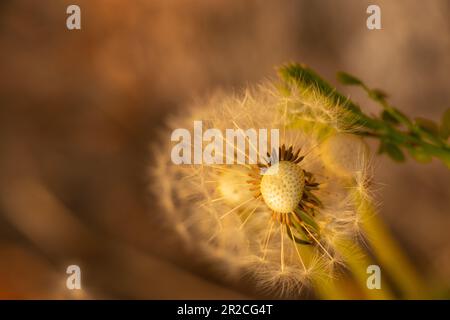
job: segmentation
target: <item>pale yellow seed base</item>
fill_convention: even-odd
[[[305,183],[304,173],[300,166],[288,161],[281,161],[278,163],[273,165],[265,172],[260,185],[262,197],[269,208],[275,212],[284,213],[292,212],[298,205],[302,197]]]

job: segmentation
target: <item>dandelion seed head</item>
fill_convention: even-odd
[[[218,266],[221,272],[238,281],[243,275],[250,275],[258,288],[284,295],[294,294],[310,286],[317,277],[333,277],[337,266],[343,263],[336,246],[343,239],[353,239],[359,228],[358,204],[353,191],[357,188],[360,194],[368,195],[367,175],[368,171],[367,151],[360,141],[348,134],[341,119],[346,113],[341,107],[312,88],[303,89],[281,94],[270,84],[264,84],[254,89],[248,89],[242,94],[218,94],[200,106],[191,108],[188,113],[172,118],[169,128],[192,128],[193,120],[203,120],[205,128],[229,129],[278,129],[280,134],[280,162],[270,163],[262,175],[258,165],[243,164],[205,165],[174,165],[170,159],[172,144],[164,143],[157,146],[155,163],[150,170],[154,182],[153,189],[164,209],[163,220],[177,232],[192,252],[201,255]],[[235,155],[246,154],[258,147],[247,141],[246,146],[233,145]]]
[[[303,195],[304,181],[304,173],[300,166],[288,161],[281,161],[270,167],[264,174],[261,180],[261,184],[260,188],[262,197],[269,208],[276,212],[285,213],[289,213],[295,210]]]
[[[361,178],[361,170],[363,170],[365,166],[369,152],[368,146],[361,138],[351,134],[340,133],[329,137],[321,144],[321,152],[324,164],[337,174],[346,177],[359,175]]]

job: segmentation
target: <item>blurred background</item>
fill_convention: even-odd
[[[422,116],[437,120],[450,103],[450,2],[446,0],[423,1],[419,0],[376,1],[354,0],[170,0],[58,0],[1,0],[0,5],[0,298],[247,298],[272,297],[257,292],[248,286],[229,283],[211,272],[203,262],[183,251],[175,238],[163,227],[160,210],[149,190],[148,167],[153,165],[149,145],[157,142],[155,133],[162,127],[166,116],[217,90],[236,90],[276,75],[275,67],[291,60],[306,63],[335,84],[335,72],[344,70],[357,75],[373,87],[380,87],[390,93],[393,104],[412,116]],[[375,165],[376,194],[380,215],[429,286],[437,283],[450,285],[450,172],[438,161],[423,166],[412,161],[399,165],[386,158],[377,158]],[[383,29],[371,31],[366,28],[366,9],[370,3],[381,7]],[[66,290],[66,267],[71,264],[80,265],[83,290]],[[66,7],[74,3],[81,7],[82,30],[66,30]],[[359,91],[338,87],[373,113],[377,110]]]

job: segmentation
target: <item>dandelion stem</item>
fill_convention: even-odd
[[[406,299],[415,299],[426,298],[427,292],[416,270],[410,263],[387,230],[383,223],[375,213],[371,204],[361,195],[357,192],[356,197],[359,204],[359,211],[362,217],[362,226],[370,245],[378,259],[382,264],[388,273],[389,272],[397,285],[401,290]]]

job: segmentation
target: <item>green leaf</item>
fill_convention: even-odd
[[[345,116],[345,120],[351,126],[355,125],[362,126],[373,129],[379,129],[380,125],[379,121],[375,120],[363,113],[358,105],[342,94],[311,69],[303,64],[293,63],[281,66],[278,70],[279,76],[288,87],[294,85],[298,86],[299,88],[308,89],[312,87],[320,94],[326,97],[336,104],[349,111],[349,113]]]
[[[386,110],[383,110],[383,111],[381,115],[382,120],[383,120],[388,123],[395,125],[398,125],[400,123],[397,118],[396,118],[390,113]]]
[[[319,227],[313,218],[312,218],[306,213],[298,208],[295,210],[296,215],[305,223],[309,226],[311,226],[318,235],[319,233]]]
[[[403,113],[399,110],[393,107],[389,107],[389,108],[385,110],[388,112],[401,123],[402,123],[408,126],[411,122],[411,120]]]
[[[401,162],[405,161],[405,157],[401,149],[396,145],[388,142],[384,142],[382,147],[383,151],[384,152],[388,154],[391,158],[392,159],[397,162]]]
[[[356,111],[359,115],[361,113],[359,107],[339,92],[326,81],[320,77],[317,73],[305,65],[296,63],[292,63],[283,66],[279,68],[278,72],[281,79],[287,83],[291,83],[293,82],[302,87],[307,88],[313,86],[322,94],[330,98],[334,102],[341,105],[346,108],[352,111]]]
[[[369,97],[374,100],[378,102],[385,102],[385,101],[388,96],[385,92],[379,89],[373,89],[369,91]]]
[[[416,147],[408,149],[410,154],[417,162],[424,163],[428,163],[432,160],[432,156],[427,153],[419,146]]]
[[[440,134],[443,139],[448,139],[450,136],[450,108],[448,108],[444,113],[441,120],[440,130]]]
[[[415,120],[415,124],[421,129],[433,135],[438,136],[439,134],[439,128],[437,124],[433,121],[428,119],[422,118],[416,118]]]
[[[309,245],[313,244],[313,240],[312,242],[303,230],[301,226],[299,226],[295,225],[293,231],[294,229],[297,234],[295,236],[291,229],[292,228],[286,228],[286,231],[290,239],[292,239],[297,243],[303,245]]]
[[[362,81],[357,78],[356,77],[344,72],[338,72],[337,75],[337,80],[341,83],[345,85],[364,85]]]

